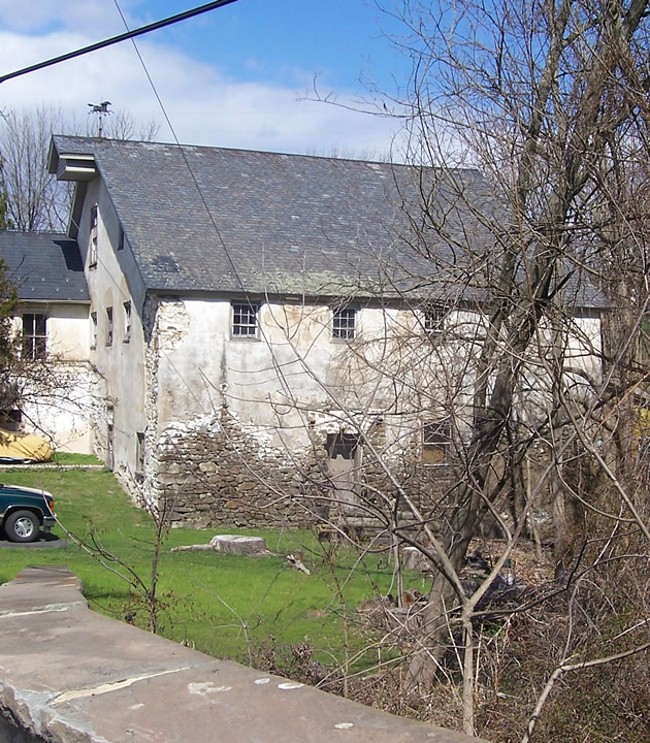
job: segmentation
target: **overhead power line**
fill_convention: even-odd
[[[62,55],[35,64],[4,75],[0,76],[0,83],[75,58],[136,37],[177,23],[218,8],[235,2],[238,0],[214,0],[214,1],[167,18],[127,32]]]

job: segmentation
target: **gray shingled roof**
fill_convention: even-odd
[[[24,301],[89,302],[89,295],[82,262],[77,243],[64,235],[49,233],[27,233],[6,230],[0,232],[0,257],[7,265],[7,277],[16,287],[19,299]]]
[[[483,216],[504,227],[508,214],[478,171],[469,169],[441,171],[392,164],[207,147],[96,139],[54,135],[49,168],[56,173],[59,157],[92,154],[118,215],[146,288],[153,291],[181,293],[194,291],[349,296],[353,293],[386,297],[406,291],[444,299],[462,296],[465,300],[484,300],[489,290],[489,254],[496,237],[486,228]],[[421,191],[430,192],[432,182],[436,184],[429,208],[444,219],[446,239],[433,230],[421,229]],[[408,245],[418,241],[437,261],[426,261]],[[470,245],[475,252],[463,256],[463,245]]]
[[[415,200],[414,169],[399,165],[206,147],[54,136],[51,167],[55,171],[58,156],[93,153],[147,288],[162,291],[230,291],[337,294],[343,289],[378,281],[388,265],[393,271],[398,260],[410,265],[398,236],[409,228],[401,207],[402,199]],[[481,177],[475,170],[458,171],[457,178],[479,198],[487,202],[491,198]],[[468,212],[449,216],[458,222],[457,230],[475,227],[478,241],[481,233],[477,219]],[[448,249],[441,243],[438,252]]]

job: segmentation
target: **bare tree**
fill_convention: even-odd
[[[647,538],[636,467],[632,467],[635,413],[647,370],[637,363],[636,337],[649,300],[644,268],[647,263],[646,170],[648,162],[648,5],[644,2],[591,3],[527,1],[494,8],[468,1],[435,5],[406,0],[399,14],[411,37],[400,42],[415,61],[409,98],[399,104],[411,112],[411,153],[415,161],[431,167],[421,170],[419,205],[407,205],[412,229],[404,237],[436,278],[429,286],[431,301],[460,309],[475,298],[483,314],[481,342],[472,344],[456,380],[471,378],[471,395],[460,408],[456,394],[436,401],[455,423],[457,474],[444,501],[437,501],[436,527],[414,543],[436,565],[419,644],[410,666],[407,686],[427,694],[440,665],[449,634],[449,619],[455,612],[465,638],[465,730],[472,732],[472,618],[487,584],[468,598],[459,578],[470,542],[487,518],[498,517],[504,500],[527,494],[524,467],[540,446],[548,453],[548,479],[553,485],[565,553],[558,555],[562,577],[576,569],[576,546],[587,540],[585,510],[597,506],[614,522],[622,515]],[[612,307],[604,347],[575,323],[575,311],[589,301]],[[449,163],[471,164],[482,171],[506,208],[496,211],[470,189]],[[481,244],[478,231],[462,229],[455,215],[460,206],[473,214],[490,239]],[[603,358],[605,373],[579,363],[587,355]],[[409,505],[424,524],[433,523],[432,515]],[[442,241],[453,249],[442,254],[430,247]],[[520,516],[525,518],[531,503],[520,498]],[[408,490],[399,482],[399,496],[408,503]],[[509,544],[524,528],[523,521],[508,537]],[[404,541],[414,541],[397,526],[393,529]],[[427,291],[426,275],[421,276],[420,292]]]
[[[0,172],[0,190],[7,196],[3,201],[7,224],[13,229],[21,231],[45,231],[66,232],[73,191],[71,184],[59,181],[48,170],[47,158],[52,134],[61,132],[78,133],[84,128],[75,118],[65,114],[61,109],[41,107],[34,110],[5,110],[0,112],[0,158],[3,166]],[[157,135],[158,127],[152,121],[139,129],[129,112],[118,112],[104,125],[104,135],[120,139],[130,139],[137,131],[141,139],[152,140]],[[94,121],[88,120],[84,125],[90,136],[94,136]]]
[[[3,163],[1,188],[7,193],[7,215],[13,229],[24,231],[52,230],[62,232],[67,226],[65,222],[69,208],[69,189],[63,184],[58,183],[48,172],[47,155],[52,132],[64,126],[64,116],[60,110],[41,108],[33,112],[2,111],[0,126],[0,153]]]
[[[494,7],[466,0],[437,4],[406,0],[391,9],[407,30],[397,42],[414,61],[408,96],[392,104],[409,115],[410,155],[415,164],[417,200],[398,182],[411,228],[398,235],[411,251],[385,270],[382,297],[401,295],[403,301],[443,309],[450,318],[419,355],[407,329],[386,329],[395,336],[381,347],[356,345],[355,353],[395,390],[395,410],[417,407],[447,421],[453,431],[454,465],[443,487],[432,488],[424,505],[407,467],[399,466],[375,437],[364,436],[364,465],[383,473],[383,481],[367,482],[358,508],[379,517],[396,542],[415,546],[436,567],[406,680],[406,691],[429,695],[451,639],[462,647],[464,729],[474,732],[475,628],[481,603],[516,542],[535,528],[530,511],[543,495],[555,514],[556,590],[571,591],[570,612],[585,612],[598,624],[620,616],[620,594],[596,620],[588,584],[598,586],[598,595],[618,590],[607,567],[648,552],[647,487],[639,461],[640,435],[639,410],[647,406],[647,357],[638,353],[647,310],[649,117],[647,59],[650,6],[643,0],[587,3],[527,0]],[[636,648],[596,649],[573,626],[546,690],[561,673],[596,667],[647,649],[647,640],[639,636]],[[462,577],[468,546],[493,521],[505,538],[502,554],[482,584],[469,590]],[[489,194],[472,187],[460,165],[476,168],[489,183]],[[358,426],[358,406],[334,400],[348,426]],[[624,598],[643,606],[636,583],[621,583]],[[469,311],[481,318],[475,323],[462,319]],[[399,517],[402,509],[409,513],[409,524]],[[633,612],[630,628],[642,617]],[[545,705],[541,696],[533,716]]]
[[[17,358],[17,353],[11,320],[17,301],[15,288],[6,278],[7,269],[4,261],[0,260],[0,415],[4,416],[15,406],[17,392],[15,384],[14,372]]]

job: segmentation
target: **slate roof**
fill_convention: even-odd
[[[230,291],[339,294],[342,284],[348,289],[356,282],[379,281],[379,256],[384,270],[395,259],[406,260],[403,246],[398,249],[399,233],[409,229],[400,202],[415,198],[414,170],[401,165],[206,147],[122,141],[54,135],[52,142],[51,169],[55,172],[59,156],[93,154],[147,288],[162,291]],[[457,171],[465,187],[487,202],[491,197],[477,171]],[[459,230],[476,225],[478,235],[478,221],[470,213],[455,216]]]
[[[482,301],[487,297],[490,248],[496,237],[485,227],[484,216],[501,226],[507,223],[507,213],[479,172],[471,169],[441,171],[384,163],[206,147],[54,135],[50,152],[50,169],[53,173],[66,156],[92,155],[112,201],[144,283],[149,291],[177,293],[208,292],[346,297],[357,295],[389,297],[418,292],[430,299]],[[435,194],[429,205],[444,220],[447,237],[421,229],[421,195],[429,190],[435,182]],[[424,260],[408,244],[425,240],[424,251],[436,256],[436,262]],[[475,252],[463,259],[463,244],[469,244]],[[592,304],[595,294],[587,289],[584,303]]]
[[[16,287],[19,299],[24,301],[61,302],[89,302],[89,294],[79,249],[77,243],[64,235],[51,233],[29,233],[5,230],[0,232],[0,258],[5,262],[7,269],[7,277]]]

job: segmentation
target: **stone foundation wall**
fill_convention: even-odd
[[[453,481],[452,469],[446,466],[424,467],[416,460],[417,452],[403,451],[399,457],[386,454],[383,426],[377,426],[366,433],[363,461],[357,487],[359,496],[358,503],[338,504],[328,474],[327,429],[316,426],[309,431],[309,443],[302,448],[291,450],[271,445],[269,436],[262,429],[242,424],[224,407],[218,415],[186,423],[171,424],[163,433],[156,447],[149,470],[149,489],[155,502],[166,509],[172,522],[200,527],[217,526],[245,526],[249,527],[282,526],[309,527],[325,521],[354,524],[356,518],[366,524],[376,516],[378,526],[392,509],[387,507],[385,498],[394,499],[399,493],[386,469],[400,482],[434,529]],[[405,504],[397,505],[409,521],[414,521]]]
[[[311,447],[293,452],[270,446],[263,433],[252,428],[248,429],[224,410],[221,415],[185,424],[174,424],[167,428],[160,440],[153,458],[152,491],[157,504],[168,509],[172,521],[201,527],[222,525],[227,526],[309,526],[318,523],[318,483],[323,477],[317,454]]]

